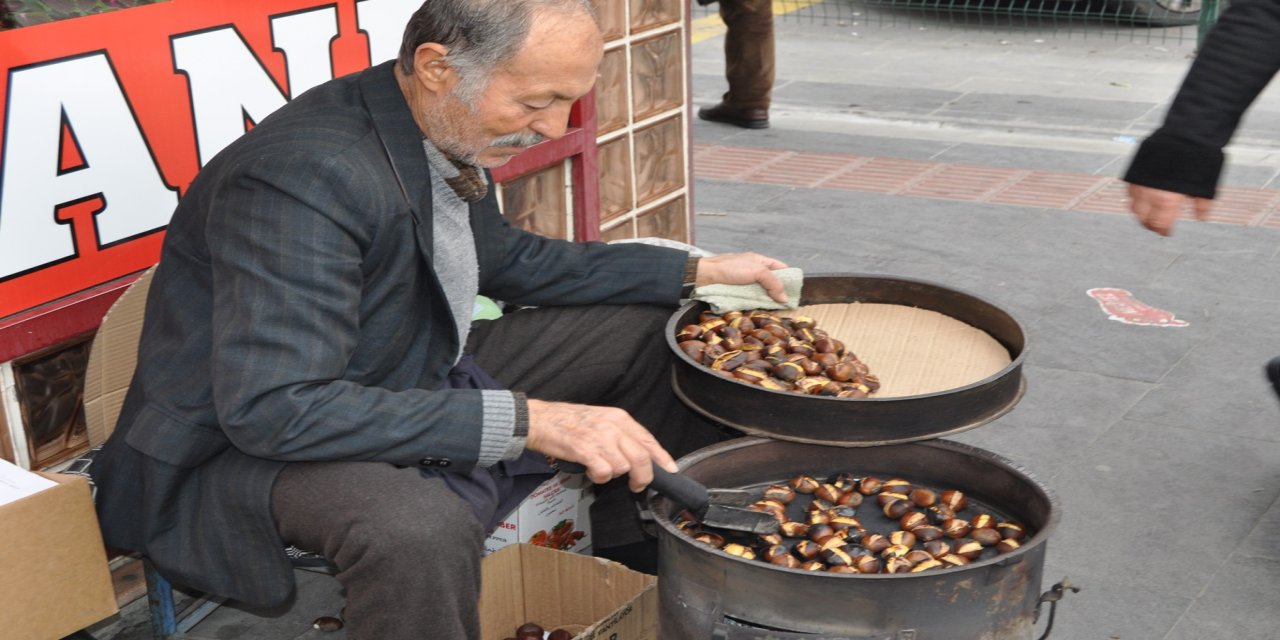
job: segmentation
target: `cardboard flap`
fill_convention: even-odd
[[[142,326],[146,300],[155,266],[142,274],[113,304],[104,317],[92,344],[85,377],[84,404],[89,441],[94,447],[104,442],[114,428],[136,365],[138,343]]]

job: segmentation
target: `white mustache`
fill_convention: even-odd
[[[495,139],[490,143],[490,147],[529,147],[546,140],[545,136],[535,133],[519,133],[503,136]]]

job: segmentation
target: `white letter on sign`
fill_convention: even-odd
[[[332,6],[270,18],[274,48],[283,51],[286,57],[287,73],[291,100],[307,90],[333,78],[333,69],[330,45],[338,34],[337,9]]]
[[[397,57],[405,27],[415,10],[421,6],[421,2],[414,0],[358,0],[356,9],[358,29],[366,34],[369,42],[371,64],[376,65]]]
[[[257,123],[286,103],[286,98],[237,31],[230,26],[205,32],[172,38],[173,57],[176,70],[188,76],[200,164],[204,166],[219,151],[245,133],[246,118]]]
[[[0,279],[77,255],[70,224],[58,224],[54,211],[62,205],[101,194],[107,206],[94,217],[100,245],[107,245],[163,227],[169,220],[178,200],[177,191],[165,184],[106,54],[98,53],[12,70],[9,78],[7,115],[0,198]],[[62,132],[64,120],[78,148],[84,165],[61,172]]]

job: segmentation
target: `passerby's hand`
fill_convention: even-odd
[[[1207,220],[1213,204],[1212,200],[1130,183],[1128,189],[1130,200],[1130,208],[1142,226],[1163,236],[1169,236],[1175,223],[1189,204],[1197,220]]]
[[[642,491],[653,479],[652,462],[674,473],[678,468],[668,452],[663,449],[649,431],[633,419],[626,411],[616,408],[528,399],[529,427],[526,448],[557,458],[580,463],[586,467],[586,477],[598,484],[629,473],[629,485],[632,491]]]
[[[788,302],[783,283],[771,270],[788,267],[784,262],[758,254],[749,252],[741,253],[725,254],[699,259],[695,284],[699,286],[711,284],[744,284],[759,283],[773,300],[784,304]]]

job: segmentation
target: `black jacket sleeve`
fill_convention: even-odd
[[[1244,113],[1280,68],[1280,0],[1235,0],[1208,35],[1172,103],[1162,126],[1141,144],[1124,178],[1127,182],[1200,197],[1214,198],[1224,160],[1223,149],[1232,137]]]

